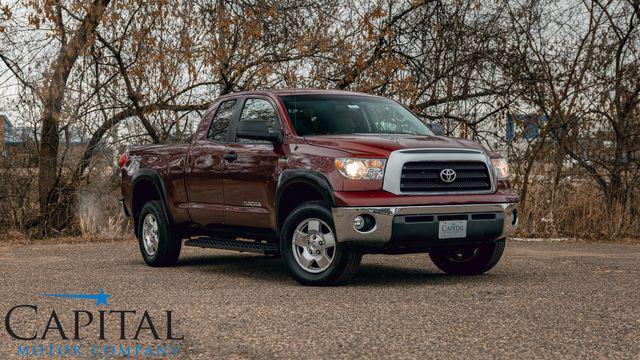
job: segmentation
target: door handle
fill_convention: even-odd
[[[236,161],[238,157],[237,153],[227,153],[223,155],[223,157],[226,161],[231,162]]]

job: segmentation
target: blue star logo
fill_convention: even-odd
[[[61,294],[42,294],[42,296],[75,299],[87,299],[96,301],[96,307],[101,305],[101,304],[105,306],[109,306],[107,300],[111,295],[104,292],[105,291],[101,288],[98,294],[85,294],[81,293]]]

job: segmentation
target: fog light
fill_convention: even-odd
[[[376,223],[374,217],[368,214],[362,214],[354,217],[353,222],[354,229],[359,232],[364,233],[371,231],[375,229],[375,225]]]

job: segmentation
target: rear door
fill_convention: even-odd
[[[225,224],[250,227],[265,228],[272,228],[275,224],[275,192],[277,181],[276,171],[279,158],[284,155],[282,145],[264,141],[241,139],[235,137],[235,126],[233,126],[231,138],[226,149],[228,159],[224,163],[224,199],[226,207]],[[270,131],[281,130],[280,122],[275,105],[272,100],[266,97],[251,96],[245,99],[237,122],[248,120],[260,120],[265,122]]]
[[[194,141],[189,152],[185,174],[187,189],[189,197],[188,210],[192,221],[203,226],[219,225],[224,223],[223,163],[223,159],[229,135],[229,128],[238,107],[238,99],[232,99],[221,102],[214,114],[206,136],[202,136]]]

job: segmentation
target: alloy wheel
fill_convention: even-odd
[[[157,220],[153,214],[150,213],[145,216],[143,224],[142,233],[143,243],[145,251],[149,256],[153,256],[157,252],[158,248],[159,241],[158,226]]]
[[[292,249],[295,260],[300,267],[307,272],[312,273],[319,273],[327,269],[334,261],[336,254],[336,245],[334,233],[329,225],[323,221],[317,218],[311,218],[303,221],[297,226],[294,232],[292,240]]]

